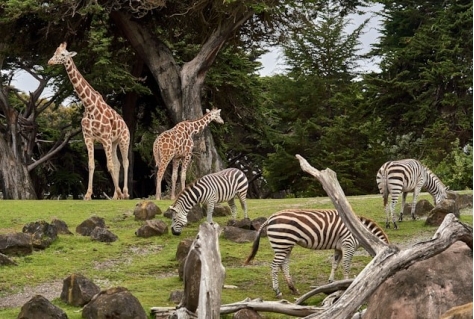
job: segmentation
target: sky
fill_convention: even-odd
[[[350,19],[352,20],[352,27],[354,28],[360,25],[365,19],[370,18],[370,20],[360,39],[361,41],[361,54],[369,51],[372,44],[377,43],[379,34],[378,30],[380,21],[378,17],[373,13],[381,10],[381,5],[378,4],[366,9],[366,14],[361,16],[357,15],[350,15]],[[282,55],[278,48],[274,48],[268,53],[262,56],[260,60],[263,67],[259,72],[261,76],[269,76],[280,73],[284,70],[284,65]],[[15,77],[12,84],[16,87],[25,92],[34,91],[38,85],[38,81],[25,72],[18,72]],[[378,69],[377,64],[376,66],[377,61],[361,61],[360,71],[373,71]],[[53,95],[51,88],[46,88],[41,96],[47,98]],[[348,30],[349,32],[353,30]]]
[[[350,32],[362,23],[365,19],[370,18],[370,20],[360,38],[361,44],[361,49],[360,53],[366,53],[371,49],[371,45],[378,42],[379,33],[378,30],[380,26],[380,18],[373,13],[380,11],[382,7],[379,3],[366,9],[366,14],[362,15],[350,15],[349,17],[352,21],[351,25],[352,29],[347,30]],[[280,73],[285,69],[284,62],[279,48],[274,48],[268,53],[262,56],[260,60],[263,66],[259,73],[263,76],[269,76]],[[360,71],[371,71],[378,70],[377,61],[360,61]]]

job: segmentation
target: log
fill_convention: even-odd
[[[204,319],[220,317],[221,295],[223,285],[225,277],[225,269],[222,265],[218,239],[219,235],[219,224],[205,222],[200,225],[198,234],[192,244],[185,263],[183,279],[184,283],[184,292],[183,297],[175,312],[171,314],[171,317],[176,319],[195,318]]]
[[[442,252],[455,242],[459,240],[465,242],[472,250],[472,227],[459,221],[453,214],[448,214],[431,240],[424,242],[418,243],[403,251],[392,245],[387,245],[366,230],[356,217],[340,186],[335,173],[329,169],[319,171],[311,166],[302,156],[296,155],[302,169],[320,181],[345,224],[362,245],[371,255],[375,254],[373,259],[355,279],[342,296],[330,307],[321,313],[312,314],[306,317],[323,319],[342,318],[350,318],[365,301],[379,286],[384,281],[399,270],[407,268],[418,260],[424,260]]]

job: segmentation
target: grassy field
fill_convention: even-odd
[[[81,319],[81,309],[67,305],[59,299],[63,279],[74,273],[79,273],[91,279],[103,289],[119,286],[126,287],[141,303],[147,313],[154,306],[176,306],[168,300],[172,290],[183,290],[183,282],[178,279],[178,263],[175,258],[176,249],[181,239],[196,237],[199,222],[186,227],[179,238],[170,234],[159,237],[137,238],[134,233],[143,223],[134,220],[133,211],[138,199],[123,201],[0,201],[0,234],[20,232],[26,223],[42,220],[50,222],[55,218],[65,221],[74,234],[77,224],[94,215],[104,218],[107,226],[120,239],[110,244],[91,241],[89,237],[75,235],[61,235],[48,249],[26,256],[12,258],[19,266],[3,266],[0,270],[0,318],[17,318],[21,305],[2,305],[1,300],[18,293],[28,293],[54,289],[53,303],[63,309],[70,319]],[[238,244],[220,237],[221,260],[226,270],[225,285],[235,285],[238,289],[223,289],[222,303],[238,302],[248,297],[275,300],[271,285],[270,265],[273,254],[267,239],[263,238],[257,256],[251,265],[243,267],[243,262],[251,251],[251,243]],[[329,274],[332,251],[313,251],[296,246],[291,257],[291,271],[297,288],[303,293],[310,291],[310,286],[326,284]],[[290,208],[333,208],[332,203],[328,197],[314,198],[267,200],[248,200],[249,214],[250,219],[262,216],[267,217],[278,210]],[[404,247],[410,244],[430,238],[438,227],[426,227],[423,220],[408,220],[399,224],[400,230],[386,230],[391,243]],[[377,195],[347,197],[356,214],[371,218],[383,227],[385,222],[381,196]],[[354,257],[351,272],[354,277],[371,259],[361,247]],[[281,275],[280,287],[286,300],[294,300]],[[469,214],[462,214],[461,220],[472,225],[472,209]],[[164,211],[172,202],[164,200],[155,203]],[[307,304],[316,305],[322,300],[322,296],[309,299]],[[213,220],[222,226],[226,224],[227,218],[221,217]],[[170,220],[161,215],[156,217],[170,225]],[[342,279],[342,270],[338,269],[335,279]],[[274,314],[266,314],[266,318],[283,318]],[[421,199],[432,200],[430,196],[422,193]],[[238,218],[242,218],[240,207]]]

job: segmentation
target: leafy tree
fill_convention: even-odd
[[[383,122],[382,130],[385,134],[383,141],[387,151],[384,159],[392,159],[404,157],[427,158],[434,162],[439,162],[456,150],[453,141],[458,140],[461,146],[472,144],[472,56],[473,52],[472,15],[472,1],[441,2],[437,1],[378,1],[384,5],[382,14],[384,18],[381,41],[371,53],[382,58],[380,65],[381,72],[368,75],[365,80],[368,104],[367,113],[376,114]],[[404,149],[398,141],[406,141]],[[389,152],[393,148],[397,152]]]
[[[374,167],[371,160],[377,151],[372,137],[373,131],[364,118],[359,115],[363,100],[361,93],[362,83],[355,81],[357,75],[355,71],[359,38],[367,20],[350,33],[346,33],[345,29],[350,22],[347,18],[340,16],[340,7],[334,3],[330,3],[321,9],[320,14],[315,21],[303,21],[301,26],[289,35],[289,40],[284,46],[284,52],[289,71],[287,75],[274,77],[270,82],[270,89],[273,95],[276,122],[272,126],[276,132],[272,139],[277,151],[270,155],[266,163],[266,177],[274,190],[286,189],[298,196],[319,195],[325,194],[323,190],[313,185],[313,181],[303,177],[298,168],[298,162],[294,159],[294,154],[301,154],[317,167],[329,167],[337,172],[342,186],[348,194],[365,193],[373,188],[373,178],[367,179]]]

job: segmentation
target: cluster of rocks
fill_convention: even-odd
[[[82,317],[90,319],[112,318],[131,319],[147,319],[148,317],[145,311],[136,297],[134,297],[125,287],[115,287],[104,290],[102,290],[90,280],[80,274],[74,274],[63,280],[63,286],[60,299],[71,306],[82,307]],[[20,319],[44,319],[49,318],[68,319],[66,313],[60,308],[51,303],[48,299],[41,295],[36,295],[23,305],[17,318]]]

